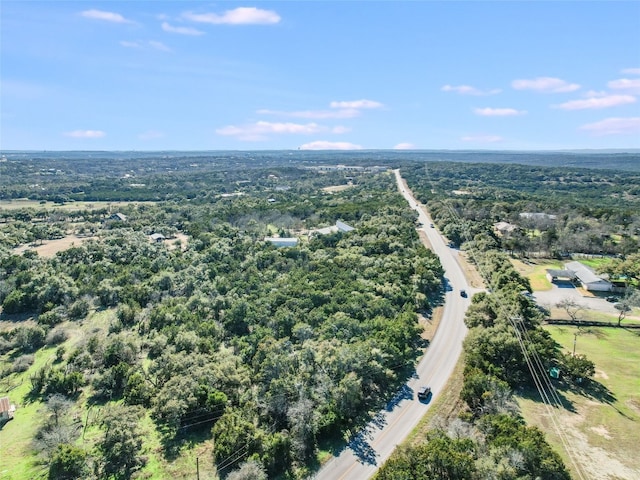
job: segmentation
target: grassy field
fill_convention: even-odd
[[[46,471],[39,459],[26,453],[31,449],[31,442],[41,422],[44,406],[40,401],[25,401],[31,387],[29,375],[39,369],[52,360],[55,354],[55,347],[36,351],[34,363],[28,371],[19,375],[13,374],[6,379],[13,385],[18,385],[7,392],[4,386],[0,387],[0,396],[8,395],[11,401],[17,408],[13,419],[4,425],[0,432],[0,480],[14,480],[46,478]]]
[[[601,258],[595,257],[593,258],[583,258],[579,259],[580,262],[592,269],[596,271],[601,267],[610,263],[613,260],[610,258]]]
[[[614,328],[592,328],[589,333],[578,335],[576,345],[576,353],[585,355],[596,364],[595,382],[591,385],[585,385],[581,391],[562,390],[560,394],[570,406],[567,410],[556,411],[554,416],[571,450],[571,458],[567,452],[547,411],[534,395],[517,398],[527,423],[538,426],[547,433],[547,438],[561,455],[575,478],[581,478],[576,473],[574,461],[595,480],[620,479],[634,480],[640,478],[640,458],[636,453],[640,415],[640,337],[637,332]],[[572,351],[576,327],[545,326],[556,341],[562,345],[565,351]]]

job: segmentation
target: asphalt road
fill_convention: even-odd
[[[457,251],[448,247],[443,238],[436,229],[429,226],[432,221],[425,210],[418,205],[412,194],[403,184],[399,170],[394,170],[399,190],[412,207],[419,213],[419,219],[434,251],[439,257],[444,269],[448,287],[445,297],[443,316],[435,335],[416,369],[416,374],[403,387],[393,400],[389,402],[385,408],[377,413],[375,417],[339,454],[324,465],[313,478],[317,480],[358,480],[371,478],[380,466],[389,458],[393,451],[410,433],[433,402],[444,388],[457,362],[462,350],[462,343],[467,331],[463,321],[466,310],[470,303],[470,298],[474,292],[467,283],[464,274],[457,261]],[[429,385],[433,394],[425,401],[419,401],[416,396],[416,392],[420,385]],[[460,289],[466,290],[470,296],[466,298],[460,296]]]

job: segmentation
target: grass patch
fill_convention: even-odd
[[[0,432],[0,459],[2,460],[0,468],[0,480],[37,479],[46,478],[46,469],[38,458],[30,453],[32,440],[42,421],[43,404],[39,401],[28,401],[27,397],[31,388],[30,375],[53,360],[56,347],[38,350],[35,354],[34,364],[26,371],[20,374],[13,374],[6,380],[17,386],[9,391],[1,391],[0,396],[9,396],[11,402],[17,406],[13,419],[4,425]]]
[[[578,313],[577,320],[580,321],[590,321],[608,323],[613,323],[617,325],[618,321],[618,314],[614,313],[608,313],[585,308]],[[622,320],[622,326],[629,325],[640,325],[640,308],[633,308],[626,318]],[[556,319],[569,320],[570,318],[565,309],[559,308],[553,306],[550,308],[551,318]]]
[[[515,269],[523,276],[529,279],[531,286],[534,291],[542,291],[551,290],[552,286],[546,275],[547,275],[546,269],[562,269],[563,267],[561,262],[554,260],[543,260],[527,261],[526,263],[518,259],[511,259],[511,262]]]
[[[608,265],[612,260],[611,258],[603,257],[601,258],[584,258],[578,259],[579,262],[587,266],[593,270],[596,271],[603,266]]]
[[[593,383],[585,385],[582,389],[566,390],[560,392],[571,405],[572,411],[556,411],[556,420],[561,425],[576,462],[592,474],[601,473],[596,478],[605,478],[607,473],[611,478],[630,479],[640,478],[640,457],[636,456],[637,428],[640,416],[640,337],[636,332],[611,328],[589,328],[589,332],[577,336],[576,353],[585,355],[596,364],[596,375]],[[527,423],[536,425],[546,432],[548,440],[560,454],[575,478],[579,477],[543,404],[529,398],[517,397]],[[562,326],[546,326],[545,328],[566,351],[572,351],[576,327]],[[596,392],[607,392],[611,395],[609,401]]]

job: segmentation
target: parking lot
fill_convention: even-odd
[[[595,296],[591,293],[575,287],[570,282],[561,282],[552,284],[552,289],[547,291],[534,291],[534,298],[539,305],[548,309],[555,308],[556,304],[566,299],[574,300],[578,305],[584,306],[587,309],[616,315],[620,312],[614,308],[614,304],[605,300],[605,296],[611,295],[609,293],[599,292],[600,296]]]

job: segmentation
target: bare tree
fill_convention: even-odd
[[[267,480],[267,475],[262,464],[254,460],[250,460],[241,464],[240,468],[232,472],[227,476],[227,480]]]
[[[623,298],[617,303],[613,306],[619,311],[618,320],[618,325],[620,328],[621,323],[629,312],[631,312],[634,306],[640,306],[640,293],[639,291],[628,288]]]
[[[564,309],[572,321],[578,321],[580,313],[585,309],[584,305],[579,304],[575,300],[571,299],[564,299],[557,303],[555,307]]]

